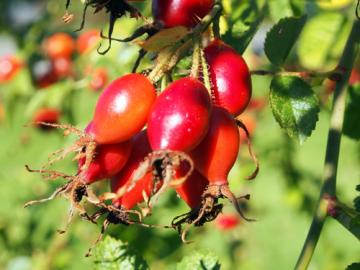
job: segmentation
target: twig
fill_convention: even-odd
[[[332,80],[337,81],[341,80],[342,76],[343,76],[344,72],[340,70],[336,70],[324,72],[304,71],[298,71],[294,72],[290,71],[278,71],[258,70],[252,70],[254,71],[250,71],[251,75],[268,76],[274,76],[278,75],[289,76],[295,76],[305,78],[316,78],[320,77],[324,78],[328,78]]]
[[[183,50],[187,49],[187,45],[189,45],[189,41],[194,40],[200,36],[207,30],[209,26],[213,21],[216,16],[222,12],[222,8],[221,1],[216,1],[214,6],[210,13],[203,18],[199,24],[190,32],[182,38],[175,43],[171,47],[167,58],[163,59],[163,63],[158,64],[153,71],[149,74],[148,78],[153,82],[157,82],[169,69],[173,68],[176,64],[181,58],[180,56],[183,54]]]
[[[356,19],[353,23],[352,29],[347,41],[344,51],[337,68],[344,71],[344,73],[341,80],[337,81],[335,90],[328,137],[323,176],[323,184],[316,209],[314,213],[312,223],[299,258],[296,265],[295,269],[300,270],[307,269],[313,255],[323,227],[325,220],[328,215],[328,197],[336,197],[336,178],[338,163],[341,138],[344,115],[346,96],[346,91],[350,74],[357,54],[359,50],[360,36],[360,20]]]
[[[339,222],[339,223],[351,233],[359,240],[360,240],[360,231],[359,227],[360,223],[360,213],[359,213],[355,210],[351,208],[350,208],[335,198],[332,203],[332,207],[329,212],[329,215]]]

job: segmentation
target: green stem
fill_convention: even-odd
[[[161,80],[161,92],[165,90],[168,85],[170,81],[170,76],[167,72],[166,75],[165,73]]]
[[[219,12],[214,19],[213,22],[213,33],[215,38],[219,39],[221,38],[220,29],[220,18],[221,14]]]
[[[194,45],[194,48],[192,62],[193,60],[191,71],[190,73],[192,78],[198,78],[199,76],[200,57],[201,52],[199,51],[201,50],[200,45],[200,41],[201,40],[197,39],[193,41]]]
[[[323,176],[323,184],[317,205],[309,231],[299,258],[295,267],[295,269],[300,270],[307,269],[313,255],[323,227],[325,220],[328,215],[328,197],[336,197],[336,178],[338,163],[341,138],[345,107],[347,83],[357,54],[359,49],[360,37],[360,20],[355,20],[353,24],[351,32],[349,36],[344,50],[338,66],[339,71],[344,71],[341,80],[337,81],[335,90],[327,144],[325,162]]]
[[[274,76],[278,75],[287,76],[295,76],[305,78],[328,78],[336,80],[340,77],[343,76],[343,72],[340,70],[336,70],[324,72],[303,71],[298,71],[294,72],[290,71],[278,71],[258,70],[253,70],[249,73],[251,73],[251,75],[267,76]]]
[[[213,97],[212,88],[212,86],[210,76],[209,67],[204,54],[204,52],[201,48],[200,53],[200,57],[202,70],[203,80],[205,86],[209,92],[210,96]]]

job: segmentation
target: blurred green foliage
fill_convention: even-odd
[[[244,144],[241,149],[238,162],[230,174],[230,185],[236,194],[251,194],[246,215],[258,221],[249,223],[243,222],[233,230],[221,232],[215,224],[208,224],[200,228],[192,228],[188,239],[195,241],[189,245],[183,244],[175,231],[166,229],[147,229],[134,225],[130,226],[112,225],[106,233],[126,243],[146,260],[151,269],[199,269],[187,266],[191,260],[183,257],[194,255],[207,257],[209,252],[217,256],[222,269],[291,269],[294,265],[306,235],[315,201],[319,191],[329,119],[329,101],[323,86],[313,88],[323,102],[316,128],[312,135],[301,147],[293,141],[279,128],[268,105],[256,115],[256,128],[253,138],[254,146],[261,164],[260,174],[255,181],[243,180],[254,169]],[[60,236],[55,230],[65,227],[69,205],[63,197],[44,204],[23,208],[24,203],[30,200],[48,196],[62,181],[44,182],[39,175],[26,172],[24,164],[37,168],[46,163],[49,153],[72,143],[74,137],[64,137],[61,131],[44,132],[28,125],[35,111],[43,106],[55,106],[63,112],[61,122],[70,123],[82,128],[91,120],[98,93],[88,90],[86,77],[64,80],[44,90],[35,89],[28,66],[25,66],[9,84],[0,85],[0,105],[5,114],[0,121],[0,180],[0,269],[12,270],[41,269],[93,269],[96,256],[85,259],[84,255],[99,234],[101,220],[97,226],[76,217],[68,231]],[[286,16],[308,14],[309,21],[286,62],[285,66],[295,70],[333,68],[341,52],[348,30],[348,18],[353,10],[351,5],[332,11],[322,9],[313,1],[288,0],[256,1],[224,0],[225,11],[230,15],[223,23],[225,40],[241,51],[246,48],[245,57],[252,69],[273,68],[260,48],[264,42],[264,32],[274,23]],[[17,49],[16,54],[28,63],[35,54],[41,53],[41,40],[52,32],[65,31],[76,37],[78,33],[71,32],[80,24],[82,8],[80,1],[73,1],[71,8],[76,17],[70,24],[64,25],[61,20],[64,10],[65,1],[16,1],[0,1],[0,6],[5,15],[0,21],[0,34],[10,37],[16,41]],[[360,260],[360,243],[335,221],[329,220],[326,225],[310,269],[345,269],[347,265]],[[130,71],[137,55],[138,47],[134,44],[114,43],[111,51],[105,56],[99,56],[95,51],[84,57],[78,56],[74,64],[81,75],[86,65],[107,67],[112,79]],[[342,201],[350,205],[357,194],[354,188],[359,182],[360,147],[359,142],[343,137],[338,174],[338,194]],[[174,191],[170,190],[159,200],[148,223],[168,225],[174,216],[189,211],[176,195]],[[37,18],[27,24],[9,23],[15,4],[39,5],[41,9]],[[268,100],[270,77],[253,77],[254,97]],[[128,19],[122,19],[117,22],[114,37],[126,37],[142,22]],[[86,28],[106,28],[107,15],[101,14],[93,15],[89,13]],[[58,167],[67,172],[76,172],[76,165],[66,159]],[[137,3],[149,16],[149,3]],[[100,190],[107,189],[107,182],[96,184]],[[224,212],[232,214],[233,210],[227,203]],[[140,67],[145,68],[149,66],[150,58]],[[258,29],[258,35],[251,39]]]

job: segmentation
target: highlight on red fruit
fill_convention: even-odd
[[[98,30],[94,29],[90,29],[90,30],[85,31],[79,35],[79,36],[76,41],[76,48],[79,54],[83,54],[88,52],[95,48],[98,43],[100,39],[100,33]]]
[[[213,87],[212,92],[215,104],[225,108],[233,115],[236,116],[242,113],[248,105],[252,94],[252,86],[251,77],[248,66],[242,56],[236,52],[233,48],[218,39],[216,39],[208,45],[204,50],[206,59],[209,66],[210,76]]]
[[[112,144],[128,140],[138,132],[145,126],[151,107],[156,97],[156,91],[153,85],[149,79],[143,75],[139,74],[127,74],[115,80],[107,86],[100,96],[97,103],[93,119],[93,125],[92,134],[96,142],[100,144]]]
[[[10,81],[16,75],[20,68],[21,68],[22,64],[20,60],[14,56],[2,56],[4,57],[0,57],[0,83],[2,83]]]
[[[235,228],[239,225],[240,221],[240,219],[238,215],[236,214],[219,214],[215,221],[215,227],[222,231],[226,231],[231,230]]]
[[[134,175],[135,171],[139,166],[142,161],[151,153],[151,149],[148,140],[146,130],[139,132],[134,138],[133,141],[133,148],[129,158],[125,166],[116,176],[112,177],[111,182],[111,191],[114,193],[118,193],[122,189],[126,190],[130,186],[132,178]],[[137,204],[143,202],[143,191],[145,191],[147,195],[150,195],[154,185],[152,172],[149,172],[136,182],[135,186],[129,191],[120,197],[114,200],[113,203],[116,206],[121,206],[127,209],[131,209]],[[161,187],[158,183],[157,189]]]
[[[221,107],[214,106],[212,111],[209,130],[206,136],[202,141],[190,154],[195,164],[195,168],[205,177],[207,178],[210,184],[217,185],[226,185],[227,183],[228,174],[236,161],[239,149],[239,145],[240,141],[238,128],[235,121],[228,111]]]
[[[163,24],[164,27],[167,28],[178,26],[192,27],[199,23],[202,18],[210,12],[214,4],[214,0],[156,0],[152,0],[152,12],[155,20]]]
[[[61,115],[60,111],[58,109],[54,108],[42,108],[35,112],[34,116],[33,117],[33,123],[38,127],[44,130],[47,130],[52,128],[52,127],[41,125],[40,122],[50,123],[53,124],[57,124]]]
[[[45,52],[49,57],[53,59],[61,57],[67,58],[71,58],[75,48],[75,44],[73,39],[69,34],[60,32],[54,34],[50,36],[45,40],[43,44],[43,48]]]
[[[104,68],[96,68],[96,69],[92,71],[90,75],[90,79],[89,86],[91,90],[98,91],[104,88],[106,85],[108,81],[108,73],[106,69]]]
[[[159,96],[155,102],[151,110],[148,122],[148,135],[151,146],[153,150],[170,150],[187,152],[191,150],[199,144],[206,134],[209,124],[209,119],[211,111],[211,100],[206,88],[201,82],[193,78],[187,77],[178,80],[169,85]]]
[[[88,168],[85,172],[81,172],[81,168],[85,163],[85,157],[80,159],[78,163],[79,165],[79,173],[83,173],[86,183],[90,184],[96,181],[111,177],[117,174],[124,166],[128,160],[132,149],[133,141],[129,140],[121,143],[115,144],[101,145],[97,145],[95,150],[94,157],[90,164]],[[85,132],[89,133],[92,127],[91,121],[85,130]]]

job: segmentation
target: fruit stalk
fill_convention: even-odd
[[[323,227],[325,220],[328,215],[327,206],[329,197],[336,197],[336,180],[340,146],[346,100],[346,95],[349,77],[357,55],[359,51],[360,41],[360,20],[355,19],[341,58],[338,65],[339,70],[345,70],[342,78],[336,82],[329,130],[327,144],[323,177],[323,183],[316,209],[314,212],[312,223],[299,258],[295,267],[296,270],[307,269],[313,255]]]
[[[222,7],[220,1],[216,1],[215,5],[209,14],[205,16],[197,26],[185,36],[181,39],[174,43],[170,49],[169,57],[163,60],[164,63],[159,65],[149,74],[148,78],[154,83],[160,80],[165,73],[173,68],[177,63],[183,56],[183,50],[188,50],[189,41],[198,39],[202,34],[204,32],[208,29],[209,26],[220,13],[221,15]]]

